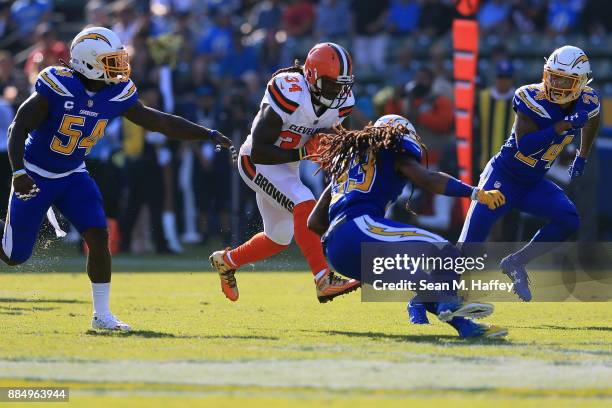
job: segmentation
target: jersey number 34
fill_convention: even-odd
[[[82,135],[82,131],[77,128],[83,127],[85,123],[85,117],[65,114],[58,130],[61,135],[68,137],[68,141],[64,143],[56,134],[53,138],[50,146],[52,151],[65,155],[70,155],[78,148],[86,149],[85,155],[90,153],[91,149],[104,134],[108,121],[107,119],[101,119],[97,121],[90,135],[81,139]]]

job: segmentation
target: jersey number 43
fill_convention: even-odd
[[[357,163],[352,163],[348,171],[347,171],[338,178],[332,191],[332,204],[338,200],[341,196],[354,190],[366,193],[370,191],[374,182],[376,175],[376,167],[375,156],[367,154],[361,162]]]

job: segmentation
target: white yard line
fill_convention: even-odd
[[[543,389],[609,388],[612,383],[612,366],[603,362],[572,364],[560,364],[552,362],[514,358],[487,359],[482,361],[461,361],[450,358],[420,359],[416,358],[414,362],[361,361],[324,359],[308,360],[261,360],[222,362],[198,361],[170,362],[138,361],[72,361],[0,360],[0,378],[49,381],[150,383],[165,384],[185,384],[219,386],[304,387],[319,389],[393,389],[397,390],[428,389],[516,388]]]

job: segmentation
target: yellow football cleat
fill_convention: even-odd
[[[353,279],[347,279],[335,275],[333,271],[327,269],[325,273],[318,279],[315,278],[316,290],[317,296],[320,303],[324,303],[333,300],[335,297],[349,293],[356,290],[361,286],[360,281]]]
[[[499,326],[493,325],[484,324],[484,326],[487,326],[481,337],[490,338],[504,337],[508,335],[508,329]]]
[[[224,256],[229,249],[217,251],[210,255],[209,259],[212,266],[219,274],[222,292],[230,300],[234,302],[238,300],[239,296],[239,292],[235,275],[235,269],[228,264]]]
[[[478,323],[468,318],[460,317],[455,317],[451,321],[447,322],[456,329],[461,338],[494,338],[503,337],[508,334],[508,329],[494,325],[483,323]]]

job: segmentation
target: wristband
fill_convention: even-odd
[[[477,200],[478,198],[478,193],[481,189],[477,187],[475,187],[472,192],[470,197],[472,201],[473,200]]]
[[[472,195],[475,189],[471,186],[456,179],[452,177],[450,177],[445,188],[444,195],[448,196],[457,197],[468,197]]]
[[[304,160],[304,159],[308,154],[306,149],[305,146],[303,146],[298,149],[299,160]]]
[[[23,175],[26,175],[27,173],[25,169],[21,169],[13,172],[12,175],[13,179],[17,178]]]

